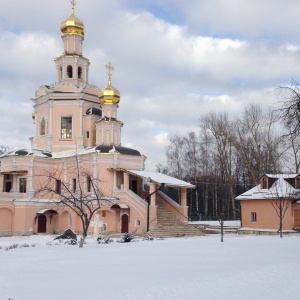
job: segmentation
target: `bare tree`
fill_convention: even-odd
[[[281,100],[281,106],[278,110],[284,123],[290,128],[290,135],[298,135],[300,130],[300,86],[299,81],[292,80],[290,86],[280,86],[275,90],[279,92],[278,96]]]
[[[291,185],[292,181],[289,184],[289,178],[284,178],[284,174],[279,174],[277,179],[268,190],[266,193],[263,189],[260,191],[264,198],[268,200],[275,211],[276,215],[278,216],[279,222],[279,227],[278,232],[281,239],[283,236],[283,224],[286,213],[296,196],[293,186]]]
[[[223,113],[223,114],[210,113],[200,118],[200,125],[202,129],[212,135],[212,143],[216,170],[215,175],[217,175],[217,180],[219,184],[219,193],[216,193],[216,200],[220,197],[220,210],[223,214],[227,210],[227,215],[231,214],[234,218],[236,217],[235,196],[235,192],[233,180],[234,169],[235,165],[233,164],[234,158],[236,155],[233,143],[235,139],[232,122],[228,118],[227,114]]]
[[[259,105],[251,104],[245,108],[243,117],[237,120],[235,126],[235,131],[237,134],[237,138],[235,141],[235,146],[245,165],[249,173],[249,179],[251,180],[251,184],[257,184],[261,174],[278,172],[281,168],[281,159],[285,149],[283,147],[281,135],[278,132],[278,122],[279,118],[274,111],[269,110],[265,113]]]
[[[299,160],[300,154],[300,136],[297,134],[293,134],[291,133],[291,129],[286,127],[286,131],[287,133],[284,137],[284,141],[283,139],[285,150],[283,162],[289,173],[296,173],[298,174],[300,170],[300,158]]]
[[[98,179],[93,177],[89,171],[80,165],[80,160],[77,156],[75,159],[75,164],[66,167],[66,161],[64,166],[56,169],[44,170],[42,174],[37,174],[36,176],[38,186],[34,196],[45,199],[53,199],[57,200],[57,206],[66,207],[73,211],[80,218],[82,226],[82,238],[80,239],[79,248],[83,247],[84,242],[87,235],[90,223],[94,215],[104,203],[111,203],[113,199],[104,196],[100,188],[101,183]],[[67,169],[68,176],[65,175]]]

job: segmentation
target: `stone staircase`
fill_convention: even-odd
[[[166,208],[159,202],[157,202],[157,224],[154,228],[150,230],[151,235],[159,237],[172,237],[195,236],[200,236],[205,235],[203,230],[196,228],[192,225],[184,224],[177,218],[176,214],[170,211]]]

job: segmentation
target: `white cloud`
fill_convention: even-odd
[[[111,59],[116,69],[113,78],[113,85],[121,91],[119,119],[124,122],[123,135],[123,144],[138,149],[148,157],[148,165],[151,169],[159,162],[164,162],[164,150],[170,135],[183,134],[197,129],[199,117],[210,111],[225,111],[232,115],[238,115],[245,105],[252,102],[271,105],[277,101],[276,94],[268,92],[276,86],[289,83],[290,78],[298,78],[300,58],[299,52],[300,38],[298,31],[298,12],[300,8],[298,1],[290,0],[283,2],[279,0],[258,1],[226,0],[215,1],[205,0],[201,1],[190,0],[188,6],[184,0],[173,1],[169,0],[97,1],[78,1],[76,8],[76,15],[83,20],[86,27],[86,34],[82,53],[91,60],[90,73],[90,83],[96,84],[101,88],[106,87],[107,77],[104,65]],[[45,5],[40,5],[40,0],[3,0],[3,6],[0,12],[0,115],[1,119],[0,143],[13,146],[26,144],[33,131],[31,116],[32,109],[30,99],[41,84],[50,84],[55,82],[55,67],[53,59],[61,54],[62,50],[59,27],[61,21],[70,15],[70,1],[53,0]]]

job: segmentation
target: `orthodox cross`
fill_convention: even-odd
[[[105,66],[108,72],[109,79],[109,83],[111,80],[112,72],[113,72],[115,68],[113,66],[111,62],[109,61]]]
[[[70,0],[70,1],[72,5],[72,11],[74,14],[74,8],[76,4],[76,0]]]

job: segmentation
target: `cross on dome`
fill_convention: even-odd
[[[115,69],[112,64],[110,60],[105,66],[108,71],[109,80],[109,84],[111,81],[111,77],[114,70]]]
[[[72,12],[74,13],[75,6],[76,4],[76,0],[70,0],[70,1],[72,5]]]

